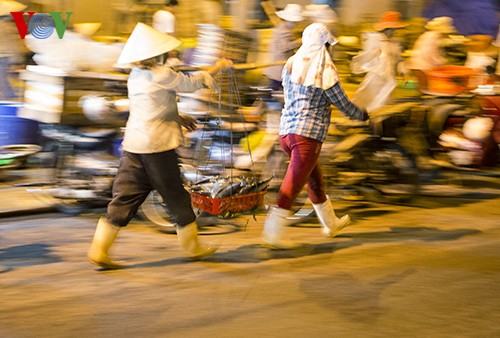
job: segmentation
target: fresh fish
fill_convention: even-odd
[[[273,177],[269,177],[271,178],[265,180],[258,183],[256,188],[255,190],[256,192],[260,192],[266,190],[269,184]]]
[[[216,198],[223,198],[235,195],[241,190],[241,181],[235,181],[231,183],[230,183],[216,195]]]
[[[251,178],[247,178],[245,181],[245,183],[242,187],[240,191],[240,194],[245,195],[243,194],[248,194],[254,192],[257,187],[257,184],[254,178],[252,176]]]
[[[213,186],[210,192],[210,195],[214,198],[224,189],[230,184],[230,182],[228,178],[223,177],[221,178],[217,178],[214,182]]]
[[[210,183],[205,183],[207,184],[194,185],[190,187],[190,190],[197,193],[205,195],[210,196],[210,192],[212,188],[212,184]]]
[[[212,179],[211,177],[207,177],[203,179],[194,183],[193,186],[200,185],[200,184],[209,183]]]
[[[213,198],[225,198],[231,196],[248,194],[254,192],[264,191],[268,186],[272,178],[259,182],[253,177],[246,176],[234,177],[223,177],[217,176],[202,180],[190,186],[190,190],[197,193],[209,196]]]

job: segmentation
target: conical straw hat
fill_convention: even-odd
[[[136,62],[154,57],[163,54],[176,48],[182,43],[178,40],[171,36],[161,32],[143,23],[138,23],[127,41],[117,61],[118,64],[124,64]]]

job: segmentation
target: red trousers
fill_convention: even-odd
[[[307,189],[309,198],[313,204],[322,203],[326,201],[325,188],[321,169],[318,160],[322,145],[322,142],[302,136],[291,134],[280,137],[280,143],[282,148],[290,157],[290,162],[279,191],[277,205],[281,208],[289,210],[303,187],[307,184]]]

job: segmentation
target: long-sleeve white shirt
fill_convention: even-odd
[[[128,81],[128,94],[130,102],[130,114],[126,126],[123,144],[123,150],[133,153],[146,154],[162,152],[177,148],[182,143],[182,135],[176,96],[176,92],[193,92],[199,89],[212,85],[213,79],[208,72],[202,71],[189,75],[174,71],[168,66],[157,66],[150,69],[144,69],[136,67],[131,71]]]

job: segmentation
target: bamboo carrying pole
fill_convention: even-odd
[[[264,68],[273,66],[282,65],[286,63],[286,61],[276,61],[278,62],[264,63],[246,63],[234,64],[232,68],[235,70],[250,70],[260,68]],[[176,67],[171,67],[176,71],[191,71],[204,70],[208,67],[211,67],[209,66],[174,66]]]

